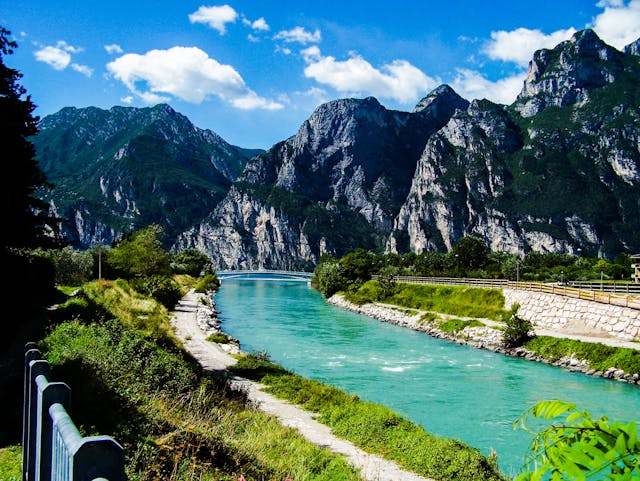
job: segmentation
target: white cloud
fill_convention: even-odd
[[[637,40],[640,36],[640,0],[630,0],[627,5],[623,0],[602,0],[597,5],[605,10],[595,17],[590,25],[605,42],[619,49]]]
[[[59,48],[51,46],[45,46],[34,53],[36,60],[48,64],[56,70],[63,70],[71,63],[71,55],[67,52]]]
[[[284,30],[277,33],[274,37],[274,39],[279,40],[283,40],[288,43],[296,42],[305,45],[308,43],[319,43],[321,40],[321,33],[319,29],[316,29],[313,33],[306,31],[303,27],[297,26],[290,30]]]
[[[126,104],[130,104],[132,103],[134,99],[133,96],[126,96],[120,99],[121,101],[122,102]]]
[[[49,65],[56,70],[63,71],[69,66],[74,70],[88,77],[92,76],[93,71],[90,67],[76,63],[72,63],[72,54],[80,53],[84,50],[79,47],[75,47],[60,39],[55,46],[43,46],[33,53],[37,61],[43,62]]]
[[[170,95],[198,105],[210,96],[216,96],[241,109],[265,109],[272,110],[282,108],[282,105],[259,96],[248,87],[241,76],[232,66],[221,64],[197,47],[183,47],[178,46],[165,50],[152,50],[143,55],[135,54],[126,54],[107,64],[107,69],[118,79],[123,82],[130,91],[147,103],[155,103],[168,101]]]
[[[226,24],[235,22],[238,16],[237,12],[229,5],[223,5],[221,6],[200,6],[197,11],[189,15],[189,19],[191,23],[202,23],[207,25],[211,28],[217,30],[222,35],[226,33]]]
[[[123,53],[123,49],[117,44],[111,44],[109,45],[105,45],[104,47],[107,53],[110,54],[119,54]]]
[[[267,23],[264,17],[260,17],[260,18],[250,23],[250,25],[253,30],[260,31],[269,31],[270,27]]]
[[[76,63],[72,63],[71,66],[72,69],[90,78],[93,74],[93,69],[85,65],[78,64]]]
[[[360,56],[353,54],[347,61],[338,61],[332,56],[323,57],[317,47],[311,47],[302,51],[303,57],[307,63],[304,73],[309,78],[313,78],[318,82],[330,86],[339,91],[345,93],[371,95],[381,98],[390,98],[404,104],[414,102],[437,85],[438,81],[425,75],[422,71],[404,60],[396,60],[377,69]]]
[[[452,84],[453,89],[462,96],[470,100],[475,99],[481,99],[485,98],[494,102],[502,104],[511,104],[523,88],[523,84],[526,76],[526,72],[521,72],[512,76],[497,80],[495,82],[488,79],[481,73],[476,71],[465,69],[458,69],[458,73]]]
[[[572,27],[565,30],[559,30],[549,34],[545,34],[539,30],[533,30],[525,28],[520,28],[510,31],[495,31],[491,33],[491,40],[485,43],[482,51],[492,59],[513,62],[519,65],[526,66],[532,58],[534,52],[542,48],[553,48],[559,43],[570,38],[577,31]]]

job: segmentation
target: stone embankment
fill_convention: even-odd
[[[226,337],[227,343],[220,343],[220,348],[226,352],[237,355],[240,351],[240,344],[238,340],[230,336],[222,331],[220,319],[218,317],[219,312],[216,308],[215,300],[212,296],[208,297],[203,295],[197,296],[197,306],[195,310],[196,320],[198,326],[202,331],[206,337],[217,334]]]
[[[422,320],[423,312],[385,306],[377,304],[365,304],[360,306],[349,302],[341,296],[337,294],[328,299],[328,302],[339,307],[380,320],[425,333],[436,338],[448,340],[460,344],[488,350],[510,356],[560,367],[571,371],[632,384],[640,384],[640,373],[627,373],[622,370],[612,367],[604,371],[597,371],[589,366],[587,361],[570,357],[562,358],[556,361],[552,361],[521,347],[515,348],[505,348],[502,343],[502,331],[490,326],[476,327],[469,326],[458,332],[445,332]]]
[[[518,315],[522,318],[530,321],[537,326],[544,328],[578,332],[588,330],[592,335],[596,333],[605,336],[632,341],[640,339],[640,310],[631,308],[593,302],[586,300],[552,294],[503,288],[506,308],[510,308],[514,304],[520,304]]]

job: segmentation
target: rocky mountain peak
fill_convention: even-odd
[[[468,107],[469,102],[456,93],[449,85],[443,84],[436,88],[418,102],[413,111],[415,113],[426,113],[437,119],[439,119],[444,122],[454,113],[456,109],[464,110]]]
[[[570,39],[559,44],[553,49],[542,49],[535,52],[530,63],[523,89],[516,100],[515,107],[524,117],[533,117],[549,106],[563,107],[588,101],[590,90],[602,87],[615,81],[624,69],[623,60],[624,54],[603,42],[593,30],[587,29],[578,32]]]
[[[624,47],[623,51],[627,54],[629,55],[640,56],[640,38],[637,39],[637,40]]]

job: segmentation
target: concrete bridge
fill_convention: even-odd
[[[255,270],[251,269],[246,270],[225,270],[217,271],[217,275],[220,280],[231,279],[251,279],[273,281],[309,282],[312,276],[311,272],[278,270],[260,269]]]

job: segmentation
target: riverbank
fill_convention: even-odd
[[[400,468],[397,464],[378,456],[367,453],[351,443],[333,435],[330,428],[316,421],[314,414],[304,410],[263,391],[264,385],[232,374],[229,370],[237,361],[223,344],[209,342],[206,339],[219,323],[216,316],[215,305],[208,302],[208,296],[191,291],[178,303],[171,320],[176,334],[188,352],[197,360],[204,370],[215,375],[223,375],[228,378],[230,388],[244,393],[250,403],[263,412],[276,416],[282,425],[298,430],[302,436],[311,442],[346,457],[350,464],[360,470],[362,478],[371,481],[396,481],[400,479],[408,481],[434,481]]]
[[[577,358],[573,355],[565,356],[555,360],[547,358],[523,347],[507,348],[502,345],[502,332],[499,328],[501,324],[487,319],[479,320],[485,326],[468,326],[456,332],[446,332],[423,320],[423,316],[428,313],[415,309],[407,309],[400,306],[394,307],[388,304],[372,303],[357,305],[347,301],[341,294],[335,294],[326,300],[331,304],[378,320],[425,333],[433,337],[450,341],[463,345],[468,345],[476,348],[490,350],[497,353],[551,365],[571,371],[632,384],[640,385],[640,373],[636,372],[630,373],[612,366],[607,369],[599,370],[592,368],[587,360]],[[554,332],[549,329],[545,329],[535,334],[568,339],[575,339],[583,342],[602,343],[602,337],[589,338],[585,335],[564,337],[562,332]],[[616,347],[629,347],[630,343],[622,340],[614,339],[608,339],[609,345]],[[637,345],[636,349],[640,349],[640,344]]]

